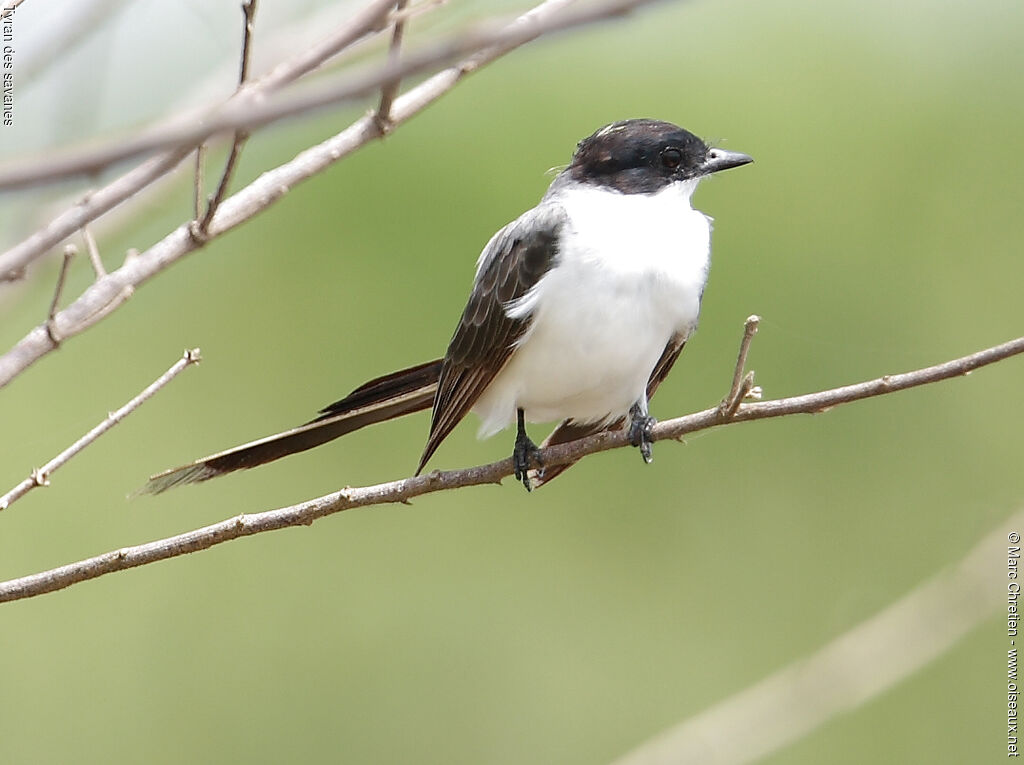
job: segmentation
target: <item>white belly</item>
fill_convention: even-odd
[[[679,184],[653,196],[626,195],[600,190],[573,193],[562,200],[570,219],[558,263],[528,294],[508,307],[510,317],[531,317],[531,327],[507,363],[473,408],[481,417],[480,437],[486,437],[514,422],[517,408],[522,408],[529,422],[548,422],[570,417],[582,421],[599,421],[623,415],[644,394],[650,374],[669,340],[677,333],[688,336],[696,327],[709,264],[710,219],[689,206],[692,187]]]

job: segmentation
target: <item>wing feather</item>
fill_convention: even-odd
[[[496,234],[484,250],[470,297],[450,343],[443,362],[434,403],[430,432],[417,473],[421,470],[443,440],[464,417],[511,356],[517,342],[529,328],[530,316],[510,318],[506,310],[509,302],[522,297],[539,282],[556,261],[558,237],[566,219],[563,209],[554,203],[547,203],[528,212]]]

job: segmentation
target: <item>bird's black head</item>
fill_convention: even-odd
[[[579,143],[567,172],[574,181],[607,187],[626,194],[646,194],[658,192],[673,182],[695,179],[722,170],[753,162],[747,155],[710,147],[695,135],[671,123],[648,119],[630,119],[607,125]]]

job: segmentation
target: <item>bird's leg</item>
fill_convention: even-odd
[[[525,429],[524,412],[523,408],[517,408],[517,434],[513,454],[514,475],[516,479],[522,482],[527,491],[531,491],[530,479],[528,474],[532,464],[539,467],[543,465],[540,455],[540,450],[531,440],[528,436]]]
[[[644,461],[649,464],[652,460],[652,429],[658,420],[648,415],[647,400],[646,395],[640,399],[629,410],[630,419],[629,432],[630,443],[639,448]]]

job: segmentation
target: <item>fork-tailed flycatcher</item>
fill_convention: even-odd
[[[316,446],[364,426],[433,406],[430,432],[416,473],[420,473],[439,445],[471,409],[481,417],[480,438],[490,436],[515,422],[514,473],[527,489],[550,480],[568,466],[542,467],[538,449],[526,434],[525,422],[562,421],[541,446],[571,441],[602,430],[628,427],[631,441],[650,462],[652,417],[648,413],[648,401],[673,365],[697,323],[710,260],[710,218],[691,207],[691,198],[702,177],[752,162],[748,155],[713,147],[672,123],[634,118],[610,124],[579,143],[569,166],[557,175],[539,204],[497,232],[480,254],[471,294],[444,358],[375,379],[322,410],[319,417],[304,425],[153,476],[142,491],[155,494],[177,485],[202,481],[235,470],[252,467]]]

